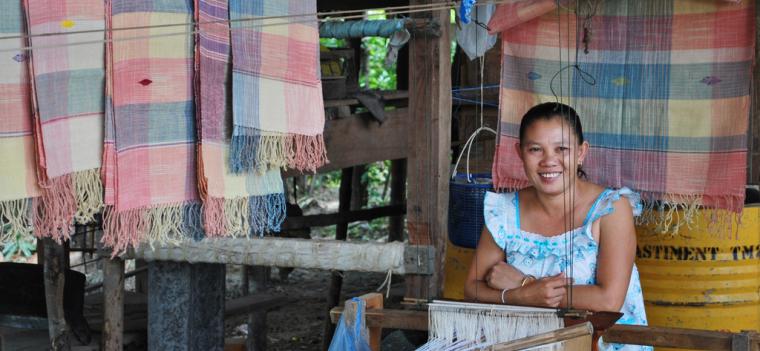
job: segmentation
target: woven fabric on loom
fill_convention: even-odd
[[[28,76],[28,53],[20,48],[26,47],[25,39],[3,39],[3,37],[16,37],[25,33],[25,21],[23,14],[21,1],[0,1],[0,50],[20,49],[16,51],[5,51],[0,58],[0,206],[0,246],[15,241],[17,236],[32,236],[32,204],[40,194],[36,175],[29,81]]]
[[[34,121],[37,150],[37,169],[43,192],[35,216],[35,230],[38,235],[50,235],[58,240],[68,237],[75,218],[82,223],[92,222],[103,206],[102,189],[99,173],[101,163],[103,142],[104,82],[104,68],[103,43],[97,42],[104,39],[105,18],[102,0],[24,0],[33,50],[31,57],[31,68],[35,107]],[[90,33],[45,36],[44,34],[94,30]],[[97,43],[84,45],[67,45],[73,42],[93,41]]]
[[[518,2],[501,6],[488,25],[494,31],[502,31],[502,66],[500,100],[500,134],[493,169],[495,184],[498,188],[521,188],[528,183],[514,146],[518,139],[519,123],[523,114],[534,104],[559,100],[573,106],[581,117],[585,136],[591,144],[590,154],[584,163],[584,168],[592,181],[611,187],[627,186],[641,192],[645,199],[741,211],[743,203],[746,169],[746,150],[752,61],[754,57],[754,3],[746,0],[740,4],[716,1],[670,0],[583,2],[577,21],[572,8],[557,10],[554,1]],[[589,20],[588,54],[584,52],[583,26],[587,4],[597,4],[596,14]],[[555,76],[560,69],[575,63],[576,47],[578,69],[570,68]],[[595,84],[586,84],[583,71],[594,78]]]
[[[231,173],[228,163],[232,116],[230,109],[231,101],[228,96],[230,61],[230,45],[229,24],[225,22],[228,18],[228,0],[196,0],[196,10],[198,23],[208,23],[199,25],[199,30],[196,54],[199,84],[197,89],[196,102],[199,107],[199,157],[198,168],[199,187],[203,203],[203,218],[204,228],[208,236],[261,234],[265,232],[278,231],[285,215],[285,205],[284,190],[279,168],[273,168],[262,173],[257,172]]]
[[[193,76],[193,40],[191,35],[160,36],[164,34],[192,30],[192,26],[182,27],[149,28],[112,31],[108,34],[114,39],[106,47],[107,80],[106,141],[104,147],[103,169],[106,209],[104,224],[104,242],[118,252],[142,242],[177,243],[186,237],[200,237],[200,205],[196,183],[195,148],[196,134],[192,84]],[[189,23],[193,20],[192,0],[111,0],[106,3],[108,28],[118,28],[183,23]],[[151,38],[133,39],[147,36]]]
[[[231,23],[231,37],[233,64],[233,133],[231,143],[230,162],[233,172],[274,167],[285,167],[312,171],[327,162],[323,137],[324,113],[319,67],[319,38],[316,14],[316,0],[230,0],[230,17],[232,21],[255,17],[288,16],[306,14],[305,16],[273,18],[251,21],[237,21]]]

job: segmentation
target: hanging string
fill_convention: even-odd
[[[246,28],[254,28],[276,26],[304,23],[313,23],[315,19],[281,21],[272,23],[250,23],[259,21],[305,17],[322,16],[338,13],[354,13],[360,11],[384,11],[387,16],[448,10],[454,8],[454,2],[432,4],[400,6],[382,8],[346,11],[322,12],[307,14],[282,15],[274,16],[258,16],[234,19],[198,22],[194,21],[181,23],[102,29],[62,32],[33,34],[0,37],[0,41],[14,39],[21,39],[39,36],[52,36],[107,32],[173,27],[189,27],[194,29],[168,33],[145,35],[114,39],[103,39],[51,45],[34,46],[30,45],[16,48],[2,48],[0,52],[10,52],[27,51],[37,49],[49,49],[63,47],[125,41],[198,34],[198,25],[220,23],[234,23],[239,22],[244,24],[235,28],[229,28],[230,31]],[[318,18],[317,22],[326,22],[366,18],[363,12],[359,14]],[[494,5],[510,1],[508,0],[493,0]],[[483,6],[481,3],[475,6]]]

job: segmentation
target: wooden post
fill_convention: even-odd
[[[63,350],[67,351],[71,349],[70,338],[70,331],[65,321],[63,303],[65,280],[64,257],[64,250],[63,246],[55,242],[52,238],[47,237],[43,239],[44,251],[44,276],[45,298],[51,349],[55,351]]]
[[[267,347],[267,309],[258,309],[248,314],[247,327],[248,325],[248,336],[246,340],[246,351],[265,351]],[[260,266],[255,266],[250,269],[253,273],[253,287],[252,292],[255,294],[265,290],[265,286],[268,280],[270,272],[270,267]],[[249,295],[248,279],[246,276],[245,283],[243,287],[244,296]]]
[[[440,36],[434,37],[429,34],[416,33],[409,43],[409,95],[410,122],[408,129],[408,139],[409,147],[407,175],[408,179],[407,224],[410,244],[432,245],[436,248],[435,267],[443,267],[447,234],[448,190],[448,176],[450,165],[451,109],[450,14],[449,8],[429,13],[419,13],[412,16],[427,16],[440,25]],[[440,294],[443,284],[442,272],[438,271],[431,276],[406,276],[406,296],[413,298],[432,298]],[[441,0],[411,0],[410,5],[420,5],[432,3],[445,3]]]
[[[342,284],[342,272],[333,271],[331,275],[331,279],[328,292],[326,310],[325,315],[326,317],[323,330],[323,339],[322,350],[328,350],[330,344],[335,330],[334,324],[330,322],[329,314],[330,310],[339,304]],[[349,167],[342,170],[340,187],[339,192],[339,212],[342,213],[350,211],[351,193],[352,188],[353,168]],[[343,222],[336,225],[336,240],[347,240],[348,222]]]
[[[384,301],[383,299],[383,295],[379,293],[369,293],[358,297],[366,302],[365,307],[367,311],[379,311],[383,310]],[[369,335],[369,342],[370,346],[373,351],[379,351],[380,347],[382,332],[382,327],[376,326],[368,327]],[[366,320],[366,313],[365,318]]]
[[[748,154],[747,160],[748,164],[747,171],[747,183],[752,184],[760,184],[760,68],[758,64],[760,60],[760,45],[755,44],[755,61],[753,71],[751,106],[748,136]],[[760,5],[755,4],[756,30],[756,43],[760,43]]]
[[[124,305],[124,269],[125,265],[123,259],[117,258],[103,260],[103,304],[104,308],[101,349],[107,351],[116,350],[123,350],[123,327]]]
[[[400,159],[396,160],[392,160],[390,173],[391,179],[391,187],[390,194],[391,198],[390,203],[392,205],[399,205],[403,204],[405,200],[406,182],[406,159]],[[389,218],[389,234],[388,241],[403,241],[403,228],[404,218],[403,214],[398,216],[393,216]]]

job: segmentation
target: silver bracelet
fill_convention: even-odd
[[[501,291],[501,302],[502,304],[506,304],[505,297],[505,293],[509,290],[507,289],[506,288]]]

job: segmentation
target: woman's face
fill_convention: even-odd
[[[587,141],[578,146],[577,138],[572,128],[561,117],[547,119],[538,119],[525,129],[524,140],[516,145],[524,166],[525,173],[537,191],[552,195],[562,194],[571,184],[575,184],[578,166],[585,158],[588,148]]]

